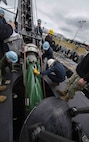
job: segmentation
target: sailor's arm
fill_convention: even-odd
[[[12,25],[10,25],[6,23],[7,24],[0,23],[0,40],[5,40],[5,39],[10,37],[12,35],[13,31],[12,27],[10,26]]]

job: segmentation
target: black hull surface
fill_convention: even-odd
[[[5,79],[9,79],[11,80],[11,84],[9,85],[7,85],[7,90],[2,92],[0,92],[1,95],[5,95],[7,96],[7,100],[5,102],[1,103],[0,104],[0,142],[13,142],[13,140],[17,139],[19,134],[20,134],[21,129],[23,121],[24,121],[25,112],[24,105],[25,107],[24,102],[24,87],[22,83],[22,72],[20,71],[16,73],[15,72],[11,73],[7,71],[7,73],[5,77]]]
[[[26,142],[24,141],[28,142],[33,140],[31,140],[32,134],[30,132],[30,128],[34,125],[38,123],[40,123],[44,126],[46,130],[53,133],[54,134],[60,135],[65,137],[67,138],[71,138],[72,136],[72,125],[71,118],[68,112],[68,108],[69,108],[66,102],[63,101],[55,97],[49,97],[45,99],[38,105],[38,106],[33,109],[33,110],[28,116],[23,126],[20,137],[20,142]]]

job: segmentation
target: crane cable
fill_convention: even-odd
[[[36,18],[35,16],[36,22],[35,24],[37,25],[38,14],[37,13],[37,4],[36,0],[35,1],[35,12]]]
[[[15,13],[16,4],[16,0],[14,0],[14,11]]]
[[[43,72],[43,64],[42,57],[41,44],[40,45],[40,55],[41,65],[41,69]],[[46,99],[46,94],[45,83],[44,78],[42,78],[43,88],[44,96]],[[35,1],[35,5],[36,17],[36,22],[38,18],[37,13],[37,7],[36,0]]]

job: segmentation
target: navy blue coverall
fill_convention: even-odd
[[[59,61],[55,61],[55,62],[52,67],[51,67],[46,70],[41,72],[42,75],[47,75],[53,82],[58,83],[59,83],[65,80],[66,72],[64,67]]]

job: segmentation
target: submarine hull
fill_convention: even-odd
[[[55,134],[71,139],[72,135],[72,123],[70,115],[68,111],[69,108],[67,103],[66,102],[55,97],[49,97],[45,99],[38,105],[38,106],[34,108],[28,116],[24,123],[23,127],[22,128],[20,136],[20,140],[18,141],[23,142],[25,142],[23,141],[29,142],[31,138],[29,137],[31,137],[31,133],[29,133],[29,129],[34,125],[38,123],[40,123],[46,128],[44,129]]]

